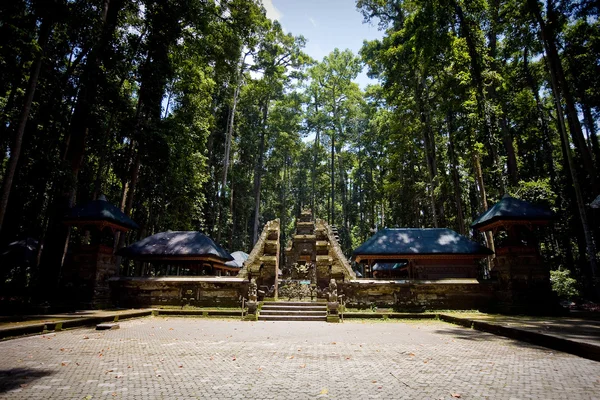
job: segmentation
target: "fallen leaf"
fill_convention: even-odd
[[[62,362],[61,364],[62,366],[66,366],[69,364],[65,362]]]
[[[411,357],[414,357],[416,355],[413,353],[409,353],[410,358]]]
[[[332,345],[336,345],[336,342],[331,342]]]
[[[169,330],[175,330],[173,328],[169,328]]]
[[[425,360],[422,362],[427,363],[428,363],[428,360]]]

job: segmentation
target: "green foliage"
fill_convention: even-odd
[[[550,279],[552,286],[552,290],[560,297],[566,299],[572,299],[579,296],[581,294],[577,288],[578,285],[576,280],[570,276],[570,271],[566,270],[554,270],[550,272]]]

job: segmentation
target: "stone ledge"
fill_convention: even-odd
[[[575,355],[584,358],[596,361],[600,361],[600,346],[576,341],[563,338],[552,335],[535,332],[528,330],[505,326],[504,325],[465,318],[461,318],[439,313],[440,320],[490,333],[533,344],[539,346]]]
[[[138,318],[152,315],[152,309],[146,309],[144,310],[138,310],[85,317],[72,317],[57,321],[12,327],[0,328],[0,340],[14,338],[26,335],[31,335],[40,334],[67,329],[89,326],[94,326],[102,323],[113,322],[124,319]]]

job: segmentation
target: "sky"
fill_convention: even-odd
[[[313,58],[320,61],[337,47],[341,50],[350,49],[357,55],[364,41],[383,38],[383,32],[378,30],[376,24],[363,23],[363,18],[360,12],[356,9],[355,0],[263,0],[263,4],[267,12],[267,17],[280,22],[285,32],[303,36],[308,40],[304,51]],[[375,82],[366,77],[366,67],[356,80],[362,89],[368,84]]]

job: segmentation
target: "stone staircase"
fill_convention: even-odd
[[[259,314],[258,320],[263,321],[327,321],[327,308],[326,303],[318,302],[297,302],[265,301]]]

